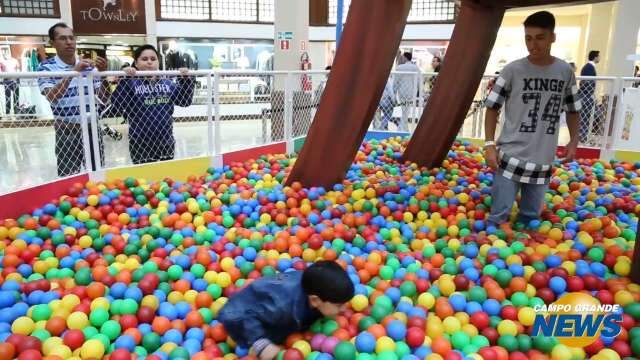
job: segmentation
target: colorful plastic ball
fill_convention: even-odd
[[[394,340],[397,341],[404,339],[406,335],[407,331],[405,324],[400,321],[395,320],[388,323],[387,328],[386,326],[387,335]]]
[[[24,335],[30,335],[35,328],[35,323],[31,318],[24,316],[19,317],[12,323],[11,328],[12,333]]]
[[[323,342],[321,346],[321,348],[322,352],[327,353],[333,353],[335,348],[340,341],[338,338],[332,336],[328,336]]]
[[[366,296],[359,294],[360,295],[356,295],[352,298],[351,303],[352,308],[356,311],[361,311],[365,309],[369,304],[368,298]]]
[[[98,340],[91,339],[85,342],[82,346],[80,352],[81,357],[86,359],[87,358],[95,358],[97,359],[102,358],[105,352],[105,348],[102,342]]]
[[[355,345],[358,352],[363,353],[374,353],[376,346],[376,338],[371,334],[365,331],[357,335],[355,339]]]
[[[386,336],[381,336],[383,337],[378,338],[376,342],[375,351],[379,354],[388,351],[392,352],[396,350],[396,345],[394,341],[390,337]]]
[[[336,360],[354,360],[356,357],[356,348],[351,342],[345,341],[341,341],[335,348],[334,352],[334,356]]]
[[[517,326],[513,321],[509,320],[503,320],[499,322],[497,329],[499,334],[502,335],[507,335],[516,336],[518,331]]]

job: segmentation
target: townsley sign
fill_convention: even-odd
[[[72,8],[73,26],[76,33],[81,34],[146,34],[146,25],[144,0],[72,0]]]

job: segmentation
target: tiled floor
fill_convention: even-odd
[[[53,128],[36,127],[38,128],[20,128],[0,129],[0,194],[40,184],[57,178],[55,152],[54,154],[55,137]],[[264,143],[262,139],[262,121],[242,120],[240,121],[225,121],[221,122],[222,151],[224,152]],[[177,123],[174,127],[174,135],[176,139],[176,159],[195,157],[206,155],[208,140],[207,125],[204,121],[196,123]],[[104,136],[105,148],[105,166],[109,168],[130,165],[131,161],[129,155],[127,131],[125,124],[112,127],[124,134],[123,138],[117,142],[108,136]]]

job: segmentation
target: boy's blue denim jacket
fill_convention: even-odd
[[[307,329],[316,320],[322,317],[321,313],[309,305],[308,297],[302,287],[302,271],[292,271],[258,279],[231,297],[218,314],[218,320],[222,322],[227,332],[238,345],[249,348],[260,339],[262,344],[266,339],[275,344],[283,343],[290,334]]]

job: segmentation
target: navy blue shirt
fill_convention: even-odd
[[[291,333],[302,331],[310,327],[313,322],[322,317],[321,313],[310,306],[307,296],[302,287],[302,271],[293,271],[258,279],[231,297],[218,314],[218,320],[223,323],[226,330],[234,341],[245,348],[250,348],[257,340],[267,339],[274,343],[283,343]]]
[[[195,85],[194,79],[189,77],[179,77],[177,83],[169,79],[125,78],[121,80],[111,98],[113,104],[129,122],[129,137],[131,138],[157,142],[170,143],[174,141],[173,134],[173,119],[174,105],[186,107],[191,105],[193,97]]]

